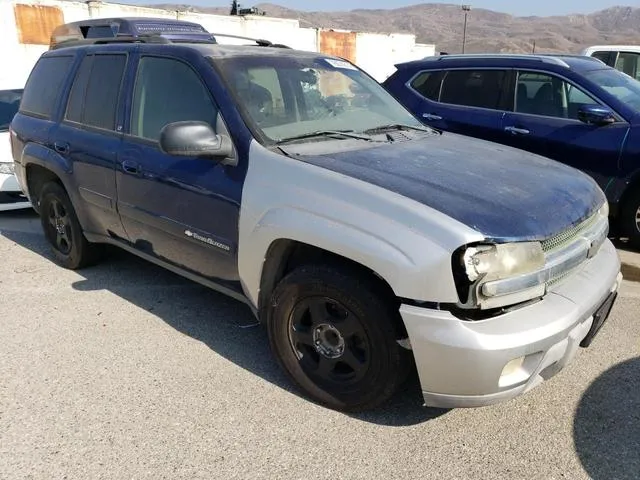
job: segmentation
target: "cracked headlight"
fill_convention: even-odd
[[[462,308],[472,308],[489,309],[518,304],[544,295],[546,288],[543,276],[537,274],[543,271],[547,261],[540,242],[519,242],[518,243],[475,245],[462,249],[454,262],[456,284]]]
[[[14,166],[14,162],[9,162],[11,163],[0,163],[0,174],[11,175],[15,174]]]
[[[522,243],[514,243],[471,247],[466,250],[463,257],[465,270],[469,281],[474,282],[480,278],[484,281],[504,279],[535,271],[545,267],[545,258],[541,244],[537,242],[526,242]]]

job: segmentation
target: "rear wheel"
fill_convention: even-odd
[[[280,364],[298,386],[317,402],[338,410],[359,411],[374,408],[390,398],[407,376],[410,354],[397,344],[399,315],[371,279],[356,277],[339,267],[305,266],[295,270],[283,279],[274,291],[267,323],[271,346]]]
[[[621,210],[619,220],[623,236],[627,237],[632,247],[640,249],[640,188],[636,191],[632,192],[625,202]]]
[[[39,209],[41,222],[45,235],[51,246],[56,261],[62,266],[69,269],[78,269],[94,263],[99,260],[102,250],[102,245],[93,244],[87,241],[83,234],[82,229],[70,200],[65,190],[58,183],[50,182],[43,186],[40,196]]]

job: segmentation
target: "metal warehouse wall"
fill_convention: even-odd
[[[89,18],[129,16],[177,18],[201,23],[208,31],[267,39],[299,49],[310,51],[319,51],[340,56],[353,61],[379,81],[386,79],[394,70],[395,63],[435,54],[435,45],[416,44],[414,35],[362,33],[323,29],[301,28],[298,20],[258,16],[236,17],[180,12],[93,1],[85,2],[46,0],[25,3],[12,0],[0,0],[0,37],[2,68],[0,72],[0,89],[22,87],[34,63],[48,47],[50,32],[59,24]],[[235,43],[228,39],[220,39],[221,43]]]

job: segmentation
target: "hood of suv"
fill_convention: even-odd
[[[537,155],[495,143],[449,133],[421,139],[323,155],[300,156],[301,160],[390,190],[433,208],[477,230],[487,238],[499,241],[544,240],[581,222],[601,207],[605,200],[603,192],[589,176],[575,169]]]

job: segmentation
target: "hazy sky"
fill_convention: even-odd
[[[612,6],[622,4],[640,7],[640,0],[538,0],[534,1],[510,0],[464,0],[475,8],[484,8],[519,15],[551,15],[573,13],[589,13]],[[278,4],[286,7],[304,10],[347,10],[359,8],[391,8],[422,3],[418,0],[268,0],[268,2]],[[224,6],[232,2],[221,0],[180,0],[179,3],[207,6]],[[266,0],[240,0],[241,6],[249,7]],[[444,3],[457,4],[456,0],[451,0],[447,2],[423,2],[426,3]],[[132,0],[136,3],[153,3],[143,0]]]

